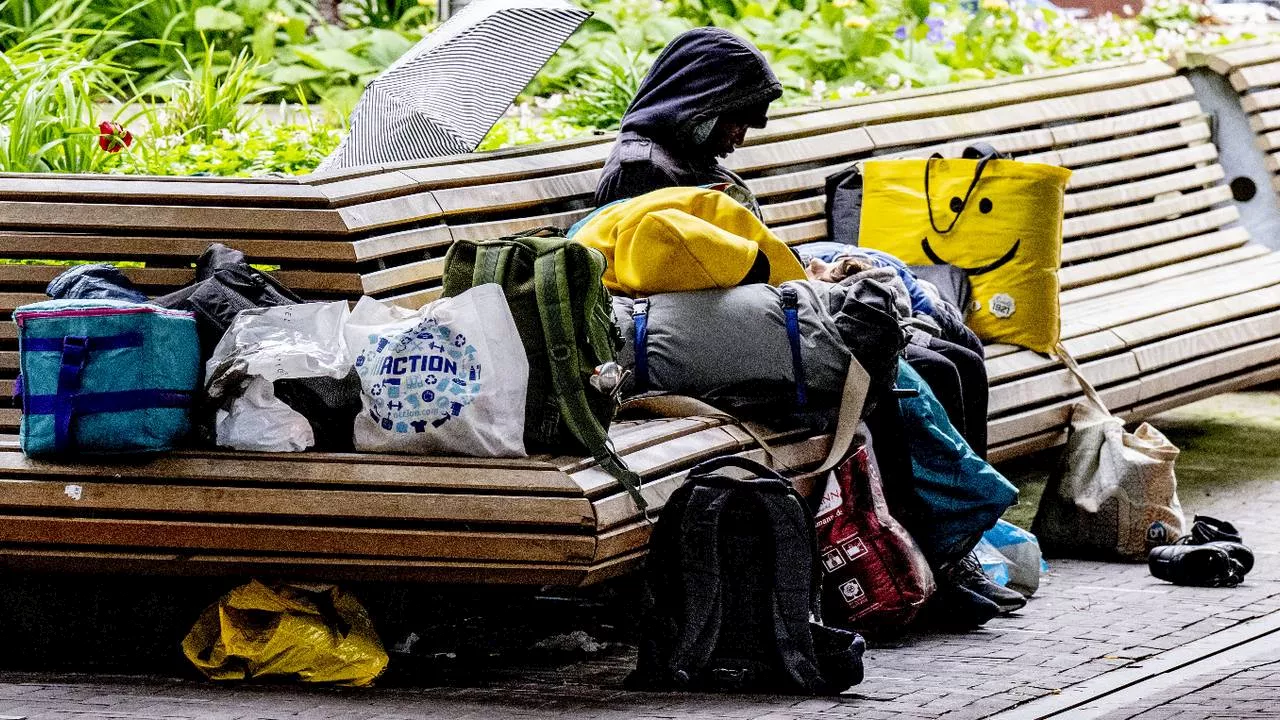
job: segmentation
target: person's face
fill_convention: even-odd
[[[746,133],[748,129],[748,125],[736,119],[721,117],[706,144],[716,156],[723,158],[727,156],[744,143]]]

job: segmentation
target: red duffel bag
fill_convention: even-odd
[[[824,569],[822,611],[825,622],[871,635],[890,635],[901,631],[911,622],[936,589],[933,575],[921,551],[903,526],[890,516],[884,497],[879,472],[870,448],[865,443],[830,473],[816,519],[819,552]]]

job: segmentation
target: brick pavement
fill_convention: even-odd
[[[1280,447],[1231,435],[1235,423],[1251,423],[1251,433],[1271,426],[1231,417],[1242,405],[1257,413],[1257,396],[1244,396],[1163,418],[1160,425],[1185,448],[1179,475],[1184,479],[1183,503],[1188,513],[1200,512],[1234,520],[1258,554],[1258,564],[1245,585],[1232,589],[1178,588],[1153,580],[1142,566],[1058,560],[1027,608],[1016,616],[994,620],[978,633],[915,635],[893,647],[875,647],[868,652],[865,682],[838,699],[648,694],[623,692],[620,681],[635,658],[630,648],[615,646],[587,660],[563,663],[496,660],[491,673],[454,679],[458,686],[429,688],[432,676],[400,673],[401,687],[348,690],[253,686],[217,687],[202,682],[153,677],[0,672],[0,714],[38,720],[99,718],[193,720],[337,719],[406,720],[413,718],[484,719],[574,717],[607,719],[746,718],[753,720],[853,718],[944,718],[951,720],[985,717],[1154,656],[1245,621],[1280,611],[1280,524],[1271,520],[1280,516]],[[1257,667],[1235,668],[1192,682],[1163,697],[1158,707],[1135,707],[1107,715],[1106,719],[1189,720],[1197,717],[1280,717],[1280,662]],[[1213,438],[1201,437],[1205,417],[1223,418]],[[1264,407],[1276,431],[1280,434],[1280,402]],[[1224,463],[1222,446],[1248,455]],[[1230,467],[1231,477],[1216,477]]]

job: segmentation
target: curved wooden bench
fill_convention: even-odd
[[[729,159],[761,199],[768,222],[791,244],[824,239],[822,184],[827,174],[868,156],[954,154],[979,138],[1015,155],[1075,169],[1067,201],[1062,295],[1064,340],[1113,409],[1133,419],[1212,394],[1280,377],[1280,262],[1240,227],[1207,122],[1188,81],[1161,63],[1136,63],[885,96],[778,117]],[[0,559],[12,566],[221,574],[269,573],[460,582],[587,583],[631,569],[642,555],[649,528],[616,483],[582,459],[541,457],[519,462],[345,455],[266,456],[215,452],[183,452],[142,465],[50,465],[24,460],[9,437],[0,454]],[[586,215],[610,136],[540,147],[278,180],[0,176],[0,258],[143,260],[127,273],[155,294],[187,281],[192,260],[211,239],[239,248],[310,298],[353,297],[363,293],[414,306],[438,296],[444,251],[458,238],[488,238],[547,224],[565,226]],[[1070,405],[1081,395],[1070,375],[1054,361],[1013,347],[989,346],[992,456],[1000,460],[1062,442]],[[695,461],[730,452],[755,452],[747,433],[708,418],[620,424],[613,433],[627,460],[646,477],[645,493],[657,508]],[[35,299],[56,268],[0,265],[0,313]],[[775,437],[796,467],[816,462],[826,449],[821,438]],[[11,387],[15,364],[12,327],[0,325],[0,381]],[[11,433],[18,413],[9,408],[0,421]],[[68,483],[82,485],[80,502],[63,492]]]

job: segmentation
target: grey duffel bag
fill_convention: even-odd
[[[612,310],[627,342],[617,361],[633,373],[623,386],[623,394],[628,397],[650,392],[689,395],[740,413],[777,415],[828,411],[839,405],[851,351],[871,378],[867,407],[894,384],[898,359],[907,341],[891,287],[869,278],[845,284],[802,281],[789,282],[777,287],[758,283],[727,289],[653,295],[645,299],[614,298]]]

